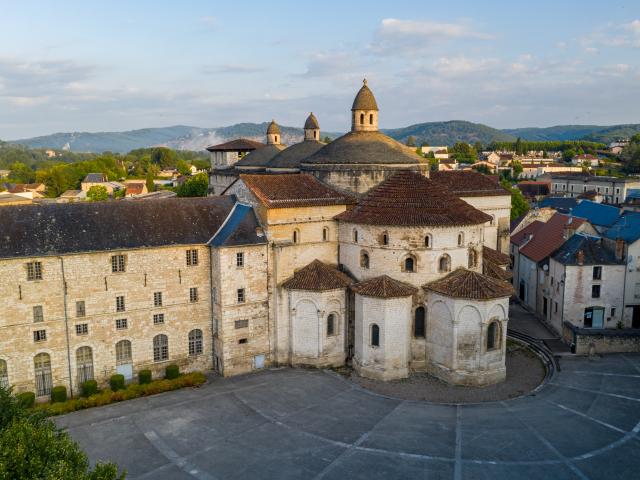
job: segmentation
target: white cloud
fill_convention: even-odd
[[[640,18],[627,23],[619,24],[608,23],[582,38],[581,41],[587,51],[599,46],[603,47],[618,48],[640,48]]]

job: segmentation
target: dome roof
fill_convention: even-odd
[[[286,148],[286,146],[281,144],[271,144],[258,149],[246,155],[242,159],[235,163],[235,166],[240,167],[263,167],[276,155],[282,150]]]
[[[344,222],[373,225],[400,226],[420,226],[447,227],[483,224],[492,219],[490,216],[475,208],[452,194],[445,188],[428,179],[420,173],[409,170],[401,170],[375,187],[352,209],[339,214],[336,219]]]
[[[281,134],[280,129],[278,125],[275,121],[276,120],[272,120],[267,129],[267,134]]]
[[[357,110],[373,110],[378,111],[378,107],[374,96],[372,92],[367,85],[366,79],[363,80],[363,85],[357,94],[354,100],[352,107],[352,111]]]
[[[418,165],[425,162],[423,158],[417,155],[414,150],[377,131],[350,132],[330,143],[301,163],[308,164],[365,164],[372,165],[409,164]]]
[[[319,124],[317,119],[313,113],[312,111],[307,118],[304,125],[304,129],[320,129]]]
[[[266,166],[268,168],[300,168],[301,161],[312,155],[326,145],[324,143],[312,140],[305,140],[305,141],[295,144],[281,151],[269,160]]]

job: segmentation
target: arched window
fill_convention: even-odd
[[[416,263],[415,260],[412,256],[408,256],[404,261],[404,271],[408,273],[412,273],[415,272]]]
[[[368,269],[369,269],[370,264],[369,257],[368,253],[363,251],[360,256],[360,264],[361,268]]]
[[[330,314],[327,318],[327,336],[331,336],[335,334],[335,316],[334,314]]]
[[[478,263],[478,257],[477,253],[475,249],[470,249],[469,251],[468,262],[468,266],[469,268],[473,268],[477,267]]]
[[[8,379],[8,370],[6,361],[2,359],[0,359],[0,385],[1,387],[8,388],[9,384]]]
[[[294,229],[293,234],[293,243],[297,243],[296,244],[300,242],[300,234],[298,229]]]
[[[86,381],[94,379],[93,364],[92,350],[89,346],[84,346],[76,349],[76,358],[77,380],[79,386]]]
[[[203,337],[202,330],[198,329],[194,329],[189,332],[188,337],[189,355],[198,355],[203,353]]]
[[[371,346],[379,346],[380,342],[380,330],[378,325],[376,324],[372,324],[371,329]]]
[[[278,137],[277,134],[274,138],[275,143],[278,143]]]
[[[497,349],[500,345],[500,340],[499,336],[500,330],[499,326],[498,321],[492,321],[489,325],[487,330],[486,349],[487,351]]]
[[[381,237],[380,240],[381,244],[385,246],[388,245],[389,240],[388,233],[386,232],[384,232]]]
[[[415,310],[414,323],[414,337],[419,338],[425,338],[425,308],[421,306]]]
[[[449,272],[451,268],[451,260],[448,254],[445,254],[439,258],[439,272]]]
[[[116,365],[132,364],[132,351],[131,342],[128,340],[122,340],[117,342],[115,347],[116,351]]]
[[[361,113],[360,116],[360,124],[364,124],[364,113]]]
[[[462,246],[464,242],[464,235],[461,231],[458,235],[458,246]]]
[[[431,235],[426,235],[424,238],[424,246],[427,248],[431,248]]]
[[[318,134],[317,130],[314,130],[314,139],[317,139]]]
[[[50,395],[52,384],[51,363],[49,354],[45,353],[40,353],[34,357],[34,369],[35,373],[36,395],[40,397],[46,395]]]
[[[163,334],[158,334],[153,339],[153,347],[154,361],[156,362],[165,361],[169,359],[168,343],[168,337]]]
[[[373,125],[371,124],[373,124],[373,120],[374,116],[375,115],[371,114],[369,116],[369,124]]]
[[[326,226],[324,229],[323,227],[323,241],[328,241],[329,237],[329,230]]]
[[[355,228],[353,231],[353,240],[356,244],[358,241],[358,232]]]

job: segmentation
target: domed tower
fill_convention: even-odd
[[[352,107],[352,132],[360,132],[362,131],[369,132],[378,130],[378,107],[374,95],[367,85],[367,80],[363,79],[363,85],[355,97]]]
[[[318,121],[312,111],[307,118],[304,125],[304,141],[320,141],[320,129]]]
[[[279,145],[281,142],[281,132],[279,127],[275,120],[272,120],[267,129],[267,145]]]

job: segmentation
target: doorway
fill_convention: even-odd
[[[631,307],[633,308],[632,323],[632,328],[640,328],[640,305],[638,305]]]
[[[526,285],[524,281],[522,280],[520,281],[519,290],[519,299],[524,302],[526,299]]]

